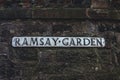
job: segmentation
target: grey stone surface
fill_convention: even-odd
[[[61,20],[63,21],[50,20],[46,21],[42,20],[28,20],[24,21],[20,20],[10,20],[12,21],[8,21],[0,22],[1,23],[0,27],[2,32],[1,31],[1,36],[2,40],[0,43],[0,69],[4,71],[5,72],[7,73],[3,74],[0,74],[1,78],[5,80],[6,77],[3,76],[6,75],[8,79],[9,80],[17,80],[15,79],[21,80],[19,79],[26,80],[41,80],[39,79],[46,80],[86,80],[84,79],[91,80],[119,80],[119,75],[118,75],[120,71],[119,68],[120,61],[119,56],[120,58],[119,52],[120,54],[119,33],[120,33],[119,26],[119,20],[118,22],[114,21],[100,21],[88,20],[84,21],[78,20]],[[11,42],[10,42],[13,36],[82,36],[87,36],[91,36],[104,37],[106,40],[106,47],[101,49],[95,48],[14,48],[11,46]],[[9,34],[4,35],[4,31],[6,28]],[[5,53],[5,55],[2,54]]]

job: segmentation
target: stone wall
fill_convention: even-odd
[[[7,43],[6,47],[10,50],[6,56],[10,55],[9,56],[8,61],[12,61],[12,65],[14,64],[15,68],[13,68],[15,72],[12,78],[12,80],[16,80],[18,77],[18,80],[22,79],[23,80],[80,80],[78,79],[85,80],[114,80],[119,80],[119,75],[120,69],[119,71],[120,58],[120,54],[119,56],[120,51],[119,36],[120,32],[119,25],[120,27],[119,21],[104,21],[96,20],[98,21],[92,20],[23,20],[25,21],[21,20],[17,19],[19,20],[2,21],[0,22],[0,26],[1,30],[0,31],[1,43]],[[13,48],[11,45],[11,40],[13,36],[81,36],[88,37],[92,36],[103,37],[106,39],[106,47],[104,48],[52,48]],[[8,70],[12,68],[7,66]],[[10,78],[8,75],[8,80],[10,80]],[[9,75],[10,73],[6,74]]]

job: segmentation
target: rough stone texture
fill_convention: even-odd
[[[15,3],[6,5],[6,0],[1,0],[0,3],[0,59],[0,80],[120,80],[120,24],[120,0],[91,0],[90,5],[87,1],[89,0],[65,0],[65,2],[59,3],[59,0],[34,0],[43,2],[37,4],[34,1],[30,3],[27,0],[19,5],[15,5],[19,3]],[[104,37],[106,40],[106,48],[13,48],[11,45],[11,40],[13,36],[77,36],[92,37],[90,36]]]
[[[8,19],[6,20],[10,19],[8,20],[13,19],[24,19],[22,20],[29,19],[84,19],[82,20],[87,19],[97,19],[101,20],[101,19],[120,20],[120,10],[118,9],[113,9],[107,8],[107,9],[89,8],[34,8],[30,9],[32,8],[27,9],[21,8],[7,8],[9,9],[4,9],[0,10],[0,17],[1,21],[3,18],[4,20]]]
[[[26,21],[18,20],[13,20],[9,21],[1,21],[0,29],[1,43],[1,47],[0,49],[2,49],[2,44],[7,44],[9,45],[4,45],[4,49],[5,47],[9,49],[7,53],[7,55],[1,55],[0,56],[0,62],[1,60],[0,67],[0,73],[0,78],[4,80],[56,80],[119,80],[120,66],[120,50],[119,37],[120,31],[118,27],[120,26],[119,21],[118,22],[114,21],[103,21],[87,20],[81,21],[83,20],[57,20],[59,21],[53,20],[24,20]],[[85,36],[93,36],[104,37],[106,40],[106,47],[104,48],[52,48],[13,48],[11,45],[11,40],[13,36]],[[6,71],[3,75],[2,70]],[[2,54],[2,50],[0,50],[1,54]],[[15,67],[13,67],[9,66],[11,65]]]
[[[108,0],[91,0],[92,4],[91,3],[91,8],[108,8],[110,3],[109,4]]]

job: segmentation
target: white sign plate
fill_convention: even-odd
[[[12,46],[15,47],[105,47],[105,40],[104,38],[96,37],[13,37],[12,40]]]

